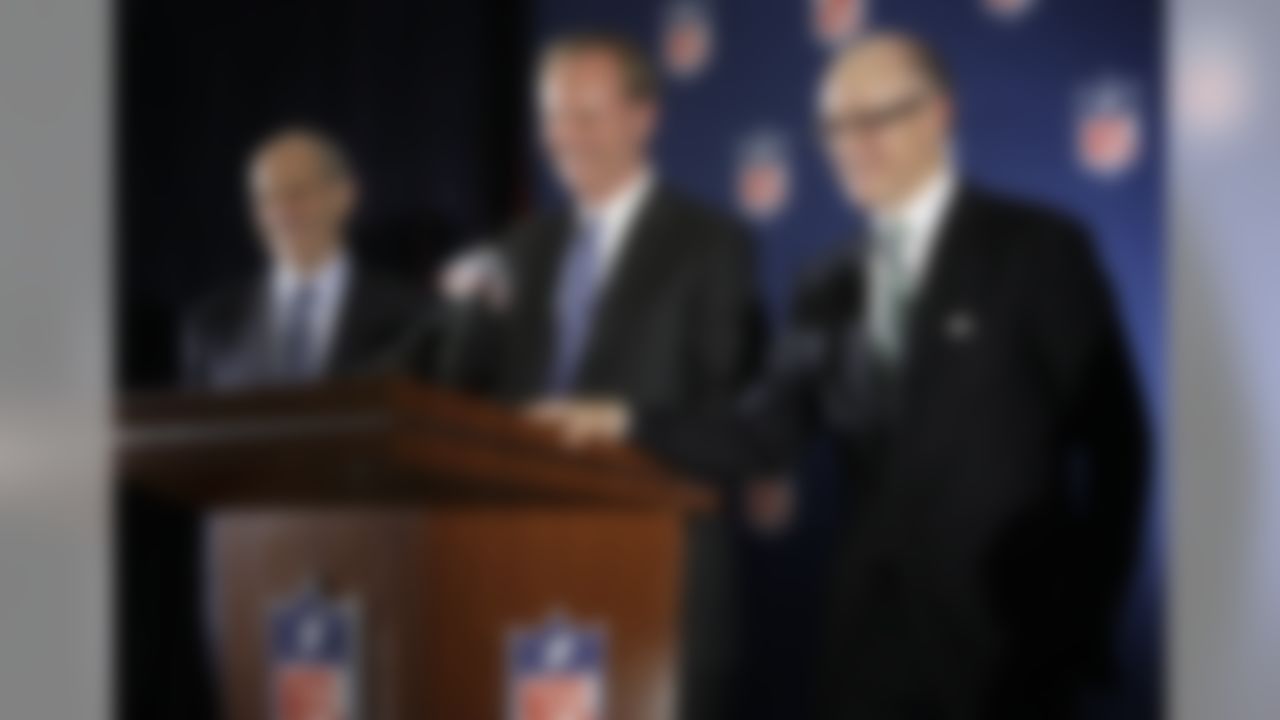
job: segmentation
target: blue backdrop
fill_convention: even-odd
[[[864,21],[848,29],[888,26],[920,33],[939,48],[954,71],[960,105],[960,159],[968,175],[984,184],[1054,204],[1084,219],[1094,230],[1097,247],[1113,278],[1156,428],[1163,413],[1162,325],[1161,138],[1160,8],[1158,0],[883,0],[848,4]],[[812,113],[816,80],[833,47],[815,33],[813,19],[826,4],[817,0],[535,0],[531,41],[536,45],[554,32],[597,27],[623,31],[663,58],[674,28],[689,31],[711,49],[704,64],[682,74],[669,64],[664,125],[658,143],[659,170],[668,180],[726,209],[741,213],[736,182],[743,143],[763,132],[783,148],[772,155],[790,176],[791,196],[772,218],[753,218],[759,246],[761,284],[775,314],[783,308],[795,272],[826,246],[849,236],[858,221],[837,194],[814,140]],[[806,480],[807,524],[784,540],[746,539],[750,631],[747,644],[762,708],[781,708],[807,671],[797,662],[807,647],[802,628],[821,555],[824,498],[832,479],[815,470]],[[1143,718],[1155,715],[1159,653],[1161,527],[1152,520],[1144,565],[1135,581],[1125,629],[1118,641],[1119,684],[1100,693],[1089,717]],[[1119,136],[1112,135],[1112,172],[1101,171],[1080,160],[1079,130],[1086,117],[1121,118]],[[553,191],[544,173],[538,191],[545,198]],[[1158,519],[1161,495],[1155,494],[1151,516]]]

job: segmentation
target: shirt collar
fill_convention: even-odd
[[[617,230],[627,226],[636,213],[654,183],[653,172],[646,167],[605,201],[594,208],[579,207],[577,214],[580,222],[595,222],[604,230],[606,235],[612,235]]]
[[[913,233],[938,223],[945,211],[958,183],[955,172],[951,165],[947,164],[935,171],[926,182],[894,210],[873,215],[873,223],[878,228],[892,224],[898,226],[905,231]]]
[[[908,266],[914,271],[920,270],[927,262],[930,251],[936,243],[948,210],[958,191],[959,184],[958,175],[953,164],[948,162],[941,167],[913,194],[895,210],[873,216],[872,223],[878,233],[892,226],[895,234],[906,244],[903,249]]]
[[[338,252],[309,274],[305,275],[295,267],[282,262],[274,263],[271,280],[273,293],[278,298],[288,298],[304,284],[309,284],[314,292],[322,296],[329,296],[338,291],[345,285],[350,273],[350,262],[345,252]]]

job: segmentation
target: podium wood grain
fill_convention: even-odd
[[[362,622],[362,720],[501,720],[506,696],[506,640],[512,629],[540,625],[559,612],[575,623],[603,626],[608,636],[608,714],[610,720],[666,720],[674,716],[686,519],[715,508],[713,497],[628,447],[604,447],[573,453],[508,410],[400,379],[224,397],[179,396],[138,399],[123,409],[122,477],[146,491],[203,509],[208,526],[209,596],[220,687],[229,720],[259,720],[269,716],[268,615],[271,607],[314,581],[333,596],[358,600]]]

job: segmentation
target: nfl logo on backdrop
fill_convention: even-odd
[[[815,38],[819,43],[829,46],[837,46],[846,42],[864,30],[869,22],[870,11],[869,0],[810,0],[811,26]]]
[[[999,19],[1008,20],[1015,20],[1020,19],[1029,13],[1037,3],[1037,0],[981,0],[988,12]]]
[[[270,716],[276,720],[358,720],[359,627],[357,610],[354,601],[332,601],[316,587],[309,587],[271,609],[268,621],[269,627]]]
[[[1082,88],[1077,95],[1076,154],[1080,165],[1092,175],[1107,179],[1123,176],[1136,166],[1142,153],[1144,143],[1142,118],[1136,85],[1127,79],[1111,77],[1095,81]]]
[[[770,130],[754,132],[742,140],[738,149],[735,189],[740,209],[749,218],[759,221],[773,220],[787,208],[792,192],[792,179],[790,151],[786,138],[782,133]]]
[[[663,21],[662,56],[669,74],[676,78],[685,80],[694,78],[702,74],[709,64],[714,53],[715,35],[711,11],[705,0],[676,0],[665,8]]]
[[[603,628],[577,626],[558,614],[541,625],[513,630],[508,639],[508,677],[507,720],[604,720],[606,696],[606,638]]]

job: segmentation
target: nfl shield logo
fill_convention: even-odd
[[[606,684],[606,642],[604,630],[598,627],[588,628],[573,625],[566,618],[557,616],[542,625],[513,631],[508,640],[508,681],[507,720],[603,720],[605,716]]]
[[[1122,79],[1108,78],[1093,83],[1082,89],[1077,99],[1076,153],[1081,166],[1093,175],[1104,178],[1114,178],[1125,174],[1135,166],[1143,150],[1143,129],[1135,84]]]
[[[784,135],[773,131],[760,131],[749,136],[742,142],[738,152],[736,190],[739,205],[744,214],[757,221],[766,221],[775,218],[785,210],[791,195],[792,178],[789,148]]]
[[[279,604],[270,612],[268,635],[270,659],[270,716],[276,720],[358,720],[357,685],[359,646],[358,615],[354,601],[333,602],[315,587],[308,587],[294,597]]]
[[[844,43],[865,29],[869,19],[870,10],[869,5],[870,0],[810,0],[812,33],[817,40],[824,45],[833,46]]]
[[[680,79],[691,79],[701,74],[708,65],[714,51],[715,38],[711,12],[704,0],[677,0],[666,8],[663,25],[662,54],[666,68],[671,75]]]
[[[1014,20],[1022,18],[1036,5],[1036,0],[983,0],[984,5],[988,12],[999,19]]]

